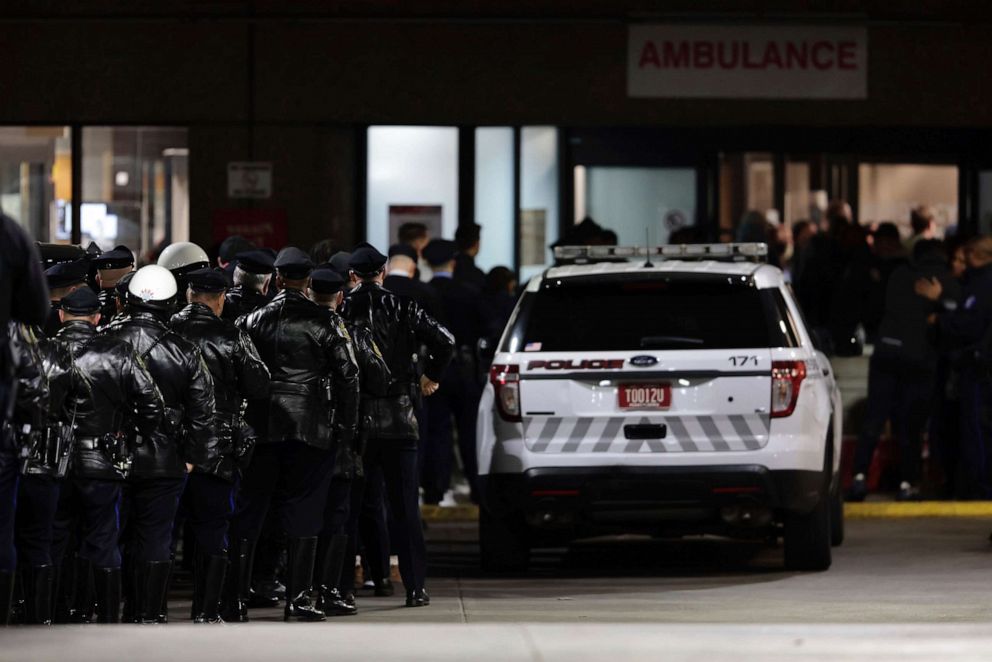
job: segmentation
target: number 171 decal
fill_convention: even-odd
[[[741,355],[739,356],[732,356],[727,360],[735,367],[758,366],[759,361],[757,355]]]

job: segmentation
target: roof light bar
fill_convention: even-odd
[[[648,247],[624,246],[559,246],[554,249],[555,259],[582,262],[607,259],[654,258],[682,260],[725,260],[765,262],[768,255],[768,246],[764,243],[718,243],[714,244],[683,244]]]

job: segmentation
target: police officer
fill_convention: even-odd
[[[73,381],[63,416],[73,429],[71,471],[62,486],[59,512],[57,516],[54,547],[64,553],[69,538],[75,528],[79,530],[75,599],[71,619],[76,622],[89,622],[94,602],[91,586],[96,589],[97,620],[102,623],[117,623],[120,617],[121,583],[121,557],[118,543],[120,532],[118,517],[123,481],[130,467],[127,439],[133,431],[148,438],[159,425],[163,410],[162,400],[150,374],[129,343],[96,331],[100,316],[101,302],[89,288],[82,288],[63,299],[61,310],[63,326],[56,338],[42,342],[42,351],[46,356],[65,349],[71,354],[75,373],[81,378]]]
[[[17,555],[12,548],[9,559],[10,571],[4,570],[0,587],[4,591],[0,605],[0,624],[6,624],[11,617],[10,593],[13,585],[13,570],[18,561],[22,567],[21,579],[25,594],[26,622],[45,623],[50,621],[50,594],[52,578],[50,553],[51,514],[45,506],[48,483],[30,481],[26,488],[23,476],[20,481],[14,483],[10,507],[10,530],[14,531],[14,493],[18,500],[25,495],[30,503],[17,502]],[[14,322],[8,322],[5,340],[13,376],[16,380],[16,397],[6,417],[4,435],[12,448],[17,449],[12,462],[19,459],[25,441],[34,438],[43,427],[45,419],[43,415],[49,396],[49,388],[34,334],[28,326]],[[43,520],[22,522],[22,518],[36,516]]]
[[[209,258],[204,250],[199,246],[191,242],[177,242],[169,245],[163,250],[157,261],[157,265],[169,270],[175,279],[177,286],[177,300],[173,303],[178,307],[185,306],[186,302],[185,296],[187,289],[186,275],[191,272],[202,268],[209,267]]]
[[[347,339],[335,329],[329,312],[306,297],[313,265],[308,255],[296,247],[283,248],[274,263],[280,292],[269,304],[239,320],[238,325],[247,331],[271,373],[270,392],[267,401],[249,403],[249,422],[259,435],[259,444],[245,474],[232,533],[235,537],[253,542],[258,539],[266,513],[274,498],[288,539],[287,595],[284,620],[319,621],[326,615],[314,607],[308,594],[312,583],[319,534],[323,527],[323,512],[335,463],[335,444],[351,446],[354,442],[357,407],[358,371]]]
[[[11,322],[40,327],[45,321],[49,309],[46,283],[37,249],[28,236],[12,218],[0,213],[0,325],[0,329],[6,329]],[[7,339],[9,334],[0,332],[0,627],[8,621],[16,560],[14,541],[15,508],[18,479],[17,452],[10,433],[12,429],[8,424],[13,413],[16,375],[21,363],[20,356],[14,354]]]
[[[45,273],[49,290],[50,302],[50,310],[47,318],[41,330],[43,336],[48,337],[54,336],[58,331],[61,325],[58,310],[59,303],[63,297],[80,288],[85,287],[88,269],[88,264],[85,258],[71,262],[59,263],[47,269]]]
[[[350,263],[351,269],[362,281],[346,302],[343,316],[357,326],[369,326],[390,370],[392,379],[386,396],[370,399],[367,410],[373,414],[365,456],[365,468],[368,475],[382,473],[396,529],[394,548],[399,551],[400,569],[407,595],[406,606],[417,607],[429,604],[429,596],[424,586],[426,571],[426,550],[423,536],[418,499],[417,425],[413,413],[413,399],[418,388],[425,397],[437,391],[439,381],[452,356],[454,340],[450,333],[412,300],[392,294],[382,287],[384,265],[388,259],[373,247],[365,246],[353,252]],[[414,355],[423,344],[428,350],[423,376],[416,382]]]
[[[470,486],[473,501],[477,501],[476,418],[482,390],[476,375],[475,351],[478,340],[487,333],[487,317],[482,308],[480,293],[453,278],[457,247],[451,240],[434,239],[422,251],[434,274],[429,286],[437,293],[442,309],[440,320],[456,338],[456,349],[454,359],[444,373],[438,395],[427,402],[429,430],[424,462],[425,480],[425,503],[438,503],[450,485],[452,466],[452,417],[458,430],[458,446],[465,473]]]
[[[133,271],[135,262],[133,253],[125,246],[119,245],[113,249],[102,253],[90,262],[97,269],[96,280],[99,290],[98,295],[101,305],[100,313],[103,324],[108,324],[117,313],[117,304],[116,287],[122,278]]]
[[[360,440],[364,425],[360,425],[356,443],[351,446],[338,445],[336,463],[324,515],[324,527],[319,540],[317,577],[318,607],[328,615],[351,615],[357,613],[354,603],[347,600],[340,590],[343,571],[348,567],[345,562],[349,548],[349,520],[351,496],[354,482],[362,477],[361,445]],[[312,273],[310,295],[314,302],[330,311],[330,320],[339,335],[348,336],[359,368],[361,392],[384,393],[389,383],[388,369],[368,329],[364,328],[346,329],[343,321],[336,311],[343,302],[348,283],[333,269],[325,267],[317,269]],[[354,554],[353,550],[350,557],[353,566]]]
[[[176,279],[164,268],[154,264],[140,269],[129,283],[129,314],[111,325],[105,332],[111,337],[129,342],[147,366],[163,398],[165,410],[162,424],[150,434],[138,437],[127,493],[127,520],[124,532],[125,549],[132,564],[125,606],[127,617],[136,622],[167,622],[166,595],[171,569],[171,532],[187,474],[195,467],[212,467],[217,460],[218,443],[213,431],[214,401],[212,378],[197,347],[170,330],[167,325],[176,296]]]
[[[454,279],[480,292],[486,287],[486,274],[475,263],[475,259],[480,250],[481,226],[475,223],[459,225],[455,233],[455,241],[456,253],[454,257],[455,263],[451,272]]]
[[[247,465],[254,443],[254,433],[246,426],[242,417],[242,407],[246,398],[259,399],[268,394],[269,372],[246,333],[222,318],[227,282],[223,272],[206,268],[187,274],[189,304],[171,319],[172,329],[199,347],[213,380],[215,403],[214,431],[219,443],[218,454],[213,464],[197,466],[189,476],[184,497],[196,544],[192,619],[198,623],[220,623],[219,604],[227,570],[229,548],[235,561],[230,585],[244,582],[243,541],[228,547],[228,525],[234,511],[235,484],[242,468]]]
[[[240,253],[236,257],[236,265],[232,275],[234,286],[227,292],[223,315],[224,319],[235,321],[241,316],[254,311],[269,303],[270,299],[267,294],[273,271],[274,257],[264,250],[252,250]]]
[[[74,369],[72,357],[65,345],[47,339],[47,347],[37,347],[37,357],[33,360],[39,367],[38,379],[44,380],[48,394],[45,400],[24,413],[24,420],[15,426],[21,450],[21,478],[18,493],[16,529],[21,582],[24,599],[23,622],[31,624],[50,624],[52,619],[52,592],[55,576],[52,553],[54,524],[62,479],[66,475],[71,447],[71,420],[66,414],[65,403],[71,389],[85,386]],[[35,378],[21,381],[21,391],[29,393],[36,389]],[[93,293],[87,288],[81,288],[63,299],[61,313],[77,293]],[[25,347],[34,347],[33,338]]]
[[[435,291],[416,277],[418,254],[414,248],[407,244],[395,244],[389,248],[388,257],[387,272],[383,282],[383,287],[395,294],[412,298],[432,317],[439,318],[440,302]]]

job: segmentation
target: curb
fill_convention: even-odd
[[[918,518],[973,518],[992,517],[992,501],[968,501],[964,502],[942,501],[922,501],[920,502],[866,502],[845,504],[845,517],[852,519],[895,519]],[[478,505],[461,505],[450,507],[423,505],[421,509],[422,519],[427,522],[473,522],[478,520]]]

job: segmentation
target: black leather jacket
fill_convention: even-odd
[[[245,400],[264,398],[268,393],[270,374],[247,334],[229,322],[218,317],[203,303],[192,303],[171,318],[172,329],[198,347],[212,376],[216,408],[214,422],[216,435],[220,445],[216,462],[210,466],[197,466],[195,471],[211,473],[231,482],[249,450],[248,441],[255,434],[245,426],[242,416],[242,406]]]
[[[83,321],[74,320],[66,323],[55,339],[44,341],[43,349],[54,352],[59,344],[67,346],[74,359],[75,368],[82,378],[82,385],[76,384],[65,407],[66,417],[76,425],[72,467],[73,475],[83,478],[114,480],[121,478],[104,451],[98,447],[97,441],[108,435],[125,434],[135,431],[147,438],[160,426],[164,404],[151,375],[130,344],[109,335],[97,333],[94,327]]]
[[[74,365],[74,359],[67,345],[54,339],[44,339],[37,345],[37,354],[40,371],[49,389],[44,402],[40,403],[33,415],[40,419],[30,433],[25,434],[22,427],[21,442],[21,472],[26,475],[48,475],[61,477],[71,456],[72,436],[71,428],[74,423],[67,407],[70,395],[76,390],[87,392],[89,387]]]
[[[212,432],[215,406],[212,379],[199,350],[192,344],[170,330],[156,313],[134,306],[129,315],[116,321],[104,331],[107,335],[129,342],[145,364],[161,394],[165,407],[163,423],[149,435],[138,438],[131,478],[138,479],[184,476],[186,470],[184,462],[197,466],[213,466],[219,454],[218,441]]]
[[[249,314],[270,303],[271,299],[260,293],[254,290],[248,289],[241,285],[236,285],[226,292],[225,303],[222,313],[223,318],[233,322],[243,315]]]
[[[284,290],[266,306],[238,320],[238,325],[246,330],[271,374],[270,391],[268,399],[249,403],[248,420],[258,434],[261,444],[295,440],[326,450],[330,450],[335,442],[353,445],[358,415],[358,368],[342,323],[335,321],[330,311],[317,305],[297,290]]]
[[[351,324],[369,329],[390,370],[391,380],[386,395],[367,399],[362,408],[372,419],[368,435],[373,438],[417,440],[418,429],[412,408],[419,388],[415,356],[422,344],[428,349],[423,365],[423,373],[431,380],[438,381],[452,358],[455,343],[452,334],[429,315],[412,299],[395,295],[377,284],[366,282],[355,288],[345,303],[343,315]]]
[[[49,386],[43,369],[36,336],[31,328],[16,322],[7,322],[6,349],[10,363],[10,376],[16,381],[15,396],[10,404],[10,411],[4,411],[4,422],[9,420],[10,428],[3,434],[5,450],[10,451],[19,450],[20,433],[15,436],[14,432],[35,431],[41,428],[45,422],[46,405],[49,395]]]
[[[117,314],[117,300],[116,289],[113,287],[101,289],[97,294],[100,304],[100,309],[101,317],[98,323],[101,327],[109,326]]]

